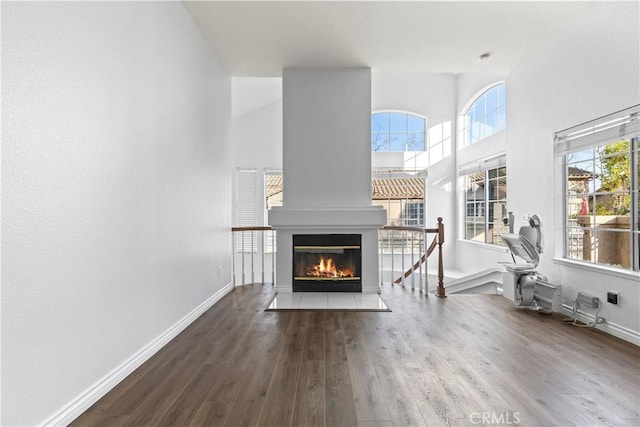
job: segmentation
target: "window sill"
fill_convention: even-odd
[[[463,239],[458,239],[459,244],[461,241],[462,243],[474,246],[481,248],[503,253],[508,253],[509,251],[507,247],[505,246],[494,245],[480,242]]]
[[[618,277],[626,279],[636,279],[640,278],[640,272],[622,269],[609,266],[592,264],[575,260],[571,260],[563,258],[553,258],[553,262],[560,265],[587,270],[603,274],[605,275]]]

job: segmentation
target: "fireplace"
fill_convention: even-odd
[[[362,292],[361,268],[362,260],[361,242],[362,238],[360,234],[293,234],[293,292]]]
[[[378,231],[387,221],[386,211],[380,206],[373,206],[371,200],[371,68],[284,68],[283,74],[283,206],[270,208],[268,224],[277,230],[276,289],[278,293],[308,291],[339,291],[369,293],[380,293],[378,242]],[[327,273],[326,267],[329,257],[337,273]],[[311,242],[300,242],[300,236],[310,236],[314,234],[323,236],[311,238]],[[354,273],[345,273],[348,268],[354,269]],[[356,240],[351,241],[349,236],[357,235]]]

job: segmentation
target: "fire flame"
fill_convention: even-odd
[[[334,263],[333,259],[329,258],[325,260],[324,257],[321,257],[318,265],[313,266],[309,268],[307,272],[309,276],[328,278],[352,277],[354,276],[353,271],[347,268],[343,269],[338,269]]]

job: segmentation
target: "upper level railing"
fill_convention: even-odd
[[[443,261],[442,246],[444,242],[444,226],[442,222],[442,218],[438,218],[438,225],[434,228],[386,226],[379,231],[378,245],[380,260],[380,272],[381,286],[384,282],[386,267],[390,265],[391,283],[403,285],[409,280],[413,290],[417,281],[420,291],[429,292],[428,281],[427,260],[437,248],[438,252],[438,262],[437,273],[438,285],[436,291],[436,296],[445,297]],[[255,283],[259,274],[259,282],[266,283],[266,279],[270,277],[271,283],[275,283],[276,230],[269,226],[253,226],[251,227],[232,227],[233,237],[233,255],[232,259],[233,285],[240,284]],[[431,242],[427,245],[429,235],[433,235]]]
[[[275,283],[275,261],[276,247],[275,240],[276,232],[271,226],[254,226],[250,227],[232,227],[233,238],[232,241],[232,273],[234,286],[238,283],[236,275],[238,268],[240,268],[241,284],[256,283],[255,275],[258,262],[260,263],[260,282],[265,284],[265,272],[270,268],[271,283]],[[240,253],[240,258],[236,259],[236,253]],[[250,281],[247,283],[247,277],[250,273]]]

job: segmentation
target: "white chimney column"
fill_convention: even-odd
[[[371,206],[371,151],[370,147],[371,105],[371,70],[367,68],[329,69],[302,69],[292,68],[283,70],[283,206],[269,211],[269,224],[277,229],[276,287],[279,292],[292,292],[292,235],[297,234],[325,234],[362,233],[362,292],[373,293],[379,291],[377,230],[386,223],[386,213],[381,207]]]

